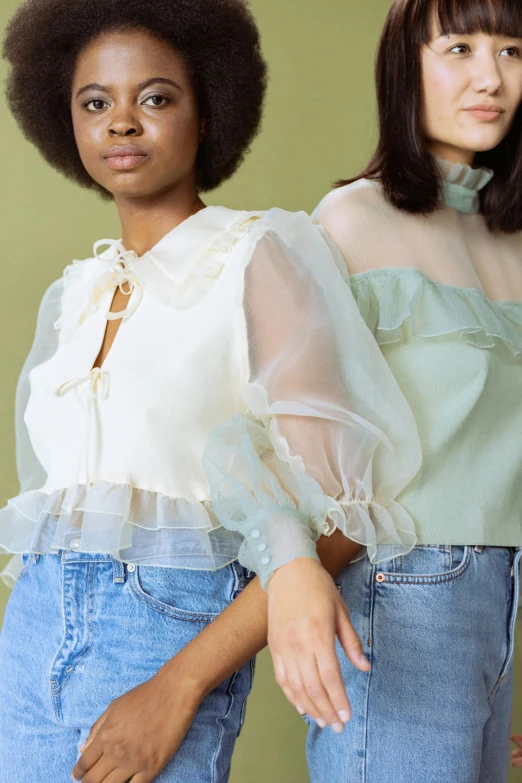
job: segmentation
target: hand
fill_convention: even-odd
[[[328,723],[339,733],[351,716],[351,709],[344,685],[335,648],[336,635],[348,658],[355,667],[364,672],[370,671],[370,663],[364,655],[361,643],[350,621],[349,613],[331,577],[320,563],[310,558],[300,558],[278,569],[268,583],[269,603],[269,626],[268,641],[273,660],[276,679],[289,701],[301,714],[308,713],[323,729]]]
[[[183,672],[178,682],[172,680],[173,660],[169,663],[170,671],[169,676],[162,670],[153,678],[112,702],[104,713],[92,727],[89,736],[81,749],[82,755],[72,771],[72,780],[83,780],[87,783],[128,783],[149,783],[155,779],[177,751],[191,725],[202,698],[195,697],[188,681],[184,681]]]
[[[512,766],[522,768],[522,735],[514,735],[510,738],[518,747],[512,753]]]

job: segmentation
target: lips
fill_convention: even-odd
[[[117,146],[113,147],[104,155],[104,159],[111,168],[121,170],[128,170],[136,167],[148,159],[148,153],[142,148],[137,145],[126,145],[124,146]]]
[[[467,112],[479,119],[488,120],[490,121],[496,119],[504,113],[504,110],[499,106],[484,104],[477,104],[479,105],[472,106],[466,109]]]

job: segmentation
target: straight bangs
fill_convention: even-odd
[[[461,35],[470,35],[480,33],[491,35],[522,38],[522,0],[432,0],[431,4],[423,2],[417,5],[424,7],[425,15],[422,26],[421,39],[423,43],[427,43],[431,40],[433,19],[438,25],[438,31],[440,35],[456,34]]]

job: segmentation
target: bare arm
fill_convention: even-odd
[[[168,683],[171,676],[179,687],[180,672],[184,673],[186,686],[200,700],[257,654],[267,645],[268,625],[268,594],[260,585],[259,579],[255,578],[245,589],[241,595],[191,642],[159,671],[157,676]],[[330,537],[321,537],[316,547],[323,566],[333,578],[337,577],[360,550],[360,546],[337,531]],[[220,651],[219,657],[214,654],[216,650]],[[209,660],[213,665],[209,670]]]

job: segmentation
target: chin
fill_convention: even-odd
[[[505,137],[506,133],[497,129],[491,128],[488,133],[488,129],[483,129],[475,133],[468,133],[458,146],[464,149],[478,153],[482,153],[491,151],[499,145]]]
[[[116,183],[113,181],[109,183],[101,183],[111,193],[114,198],[147,198],[155,195],[158,191],[158,187],[150,184],[151,183],[136,182]]]

